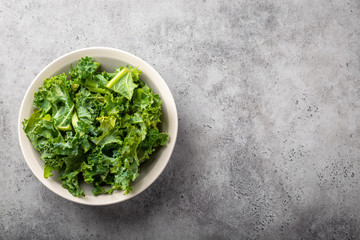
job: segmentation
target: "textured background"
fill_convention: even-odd
[[[360,235],[360,147],[360,2],[355,0],[287,1],[246,0],[236,1],[109,1],[44,1],[1,1],[0,10],[0,239],[94,239],[99,237],[114,239],[358,239]],[[72,50],[90,46],[108,46],[131,52],[153,65],[165,79],[175,98],[179,115],[179,132],[177,144],[168,166],[158,180],[142,194],[127,202],[108,207],[91,207],[79,205],[62,199],[44,187],[33,175],[24,161],[17,139],[17,118],[22,98],[37,73],[54,59]]]

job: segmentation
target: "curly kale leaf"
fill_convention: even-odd
[[[73,80],[77,79],[78,80],[82,83],[87,79],[93,76],[93,74],[95,74],[98,69],[100,65],[98,62],[94,62],[92,58],[86,56],[86,57],[80,59],[78,62],[76,67],[70,66],[71,71],[70,69],[69,75]]]

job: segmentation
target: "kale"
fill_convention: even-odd
[[[83,181],[94,186],[93,195],[105,194],[110,194],[115,190],[124,190],[126,195],[132,191],[132,184],[139,175],[139,166],[148,159],[158,146],[168,143],[168,133],[161,132],[158,127],[161,115],[161,98],[140,80],[141,71],[136,68],[129,66],[116,68],[114,73],[99,72],[100,64],[89,57],[79,59],[76,67],[71,66],[68,76],[64,73],[45,80],[43,85],[34,95],[34,111],[30,118],[23,121],[23,129],[35,149],[40,152],[40,156],[44,161],[44,178],[53,177],[53,171],[58,171],[62,186],[67,189],[74,197],[85,196],[79,184]]]

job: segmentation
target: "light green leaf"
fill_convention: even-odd
[[[120,94],[129,100],[132,98],[134,90],[138,85],[134,83],[132,75],[128,68],[124,68],[115,76],[110,81],[106,86],[108,88]]]

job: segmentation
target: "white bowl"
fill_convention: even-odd
[[[156,70],[143,60],[127,52],[111,48],[97,47],[77,50],[62,56],[51,63],[42,70],[35,78],[26,93],[21,106],[18,122],[18,132],[21,149],[24,157],[29,167],[35,176],[49,189],[58,195],[64,198],[77,203],[89,205],[108,205],[124,201],[137,195],[150,186],[159,176],[166,166],[171,156],[176,140],[178,128],[178,117],[175,102],[171,93],[165,82]],[[40,156],[39,152],[35,150],[26,136],[23,130],[22,121],[29,118],[34,110],[32,105],[34,98],[34,94],[43,83],[45,79],[64,72],[68,73],[70,69],[70,64],[75,65],[80,58],[87,56],[91,57],[101,64],[102,70],[112,72],[117,67],[126,65],[137,66],[142,71],[141,80],[149,86],[155,93],[159,94],[162,100],[162,109],[163,113],[162,120],[161,129],[169,134],[169,142],[156,151],[152,156],[141,168],[140,175],[133,184],[133,191],[127,195],[124,195],[124,191],[114,191],[112,195],[104,195],[94,196],[91,191],[93,187],[89,184],[82,184],[86,197],[75,197],[70,194],[67,189],[63,188],[60,181],[53,177],[46,179],[43,177],[44,171],[44,163]]]

